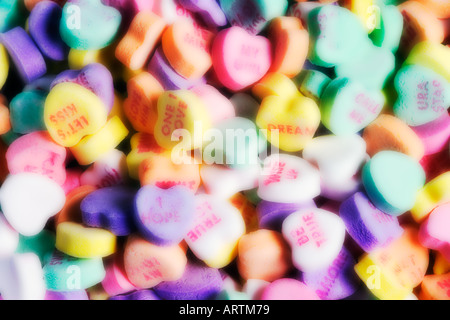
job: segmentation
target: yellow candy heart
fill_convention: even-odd
[[[320,124],[321,116],[319,108],[314,100],[305,97],[298,93],[294,98],[289,99],[277,96],[271,96],[267,97],[263,100],[255,123],[262,129],[268,130],[265,132],[268,141],[276,147],[284,151],[291,152],[296,152],[302,150],[308,141],[312,139]]]
[[[71,222],[64,222],[59,224],[58,224],[56,232],[56,242],[55,247],[60,251],[75,258],[101,258],[106,257],[114,253],[116,249],[116,236],[109,231],[97,228],[87,228],[79,224]]]
[[[107,120],[107,109],[101,99],[92,92],[84,87],[74,83],[63,83],[55,86],[50,92],[45,102],[44,113],[44,119],[47,129],[53,140],[62,146],[67,147],[72,147],[78,143],[84,136],[96,133],[103,127]]]
[[[274,95],[287,98],[295,97],[299,93],[297,88],[294,82],[290,78],[285,75],[281,73],[270,73],[264,77],[261,81],[252,88],[252,93],[257,97],[262,100],[268,96]]]
[[[102,62],[101,55],[101,51],[99,50],[84,50],[70,49],[68,57],[68,61],[70,69],[76,70],[81,69],[88,65],[88,64],[95,63],[100,63]]]
[[[166,149],[171,149],[179,143],[179,140],[182,133],[176,129],[186,129],[191,138],[191,149],[200,148],[203,144],[203,132],[211,128],[211,120],[207,111],[203,103],[196,94],[188,90],[178,90],[176,91],[167,91],[161,95],[158,101],[158,117],[154,132],[156,140],[160,146]],[[193,134],[195,130],[198,134]]]
[[[75,158],[80,165],[88,165],[96,161],[104,155],[119,145],[121,141],[125,139],[129,132],[128,130],[118,116],[111,118],[103,128],[95,134],[84,137],[79,143],[70,149]]]
[[[9,62],[6,50],[3,45],[0,44],[0,89],[2,88],[6,81],[8,75],[9,67]]]

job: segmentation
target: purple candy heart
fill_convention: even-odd
[[[318,270],[313,272],[303,273],[302,278],[303,282],[309,287],[314,290],[321,300],[338,300],[346,298],[354,294],[358,289],[360,281],[354,270],[355,261],[347,249],[343,248],[337,257],[330,266],[322,270]]]
[[[135,200],[135,218],[137,227],[144,237],[150,241],[158,245],[170,245],[180,243],[184,238],[194,222],[195,204],[194,194],[187,188],[182,186],[175,186],[169,189],[161,189],[155,186],[145,186],[138,191]]]
[[[221,8],[215,0],[178,0],[179,4],[191,11],[199,14],[204,21],[206,23],[211,26],[215,27],[219,27],[227,25],[227,19]]]
[[[47,71],[45,60],[36,45],[24,29],[19,26],[4,33],[0,33],[0,41],[7,50],[22,80],[27,84],[43,76]]]
[[[60,292],[50,291],[46,290],[45,300],[89,300],[88,293],[84,290],[74,291]]]
[[[50,1],[42,1],[35,6],[31,12],[29,19],[29,31],[31,36],[44,56],[52,60],[59,61],[65,60],[68,54],[69,48],[63,41],[59,32],[59,25],[62,14],[62,10],[60,6],[54,2]]]
[[[115,187],[103,188],[95,191],[91,193],[82,200],[80,207],[82,214],[82,220],[87,226],[107,229],[117,236],[127,236],[136,230],[133,218],[133,206],[135,194],[135,191],[122,186],[113,186]]]
[[[129,300],[133,301],[142,300],[160,300],[160,298],[151,290],[140,290],[127,294],[114,296],[109,298],[108,300],[115,300],[113,301],[122,300]]]
[[[267,229],[276,231],[280,231],[283,221],[292,213],[297,211],[301,209],[312,208],[318,208],[313,200],[307,203],[279,203],[262,200],[257,207],[257,212],[259,219],[259,225],[261,229]]]
[[[203,77],[197,80],[190,80],[185,78],[180,75],[172,68],[162,52],[161,48],[158,48],[155,52],[149,63],[148,70],[161,84],[165,90],[169,90],[190,89],[195,86],[206,83],[206,79]]]
[[[51,86],[52,88],[58,84],[68,82],[79,84],[96,94],[104,103],[107,108],[108,112],[110,112],[114,104],[114,88],[112,75],[106,67],[98,63],[92,63],[80,70],[68,70],[61,73],[56,77]]]
[[[349,234],[364,251],[369,252],[379,247],[385,246],[402,235],[403,230],[400,226],[397,218],[384,213],[373,205],[364,193],[358,192],[342,203],[339,212],[340,217],[343,219]]]
[[[176,281],[169,281],[163,282],[152,288],[159,297],[165,300],[209,300],[214,299],[217,294],[223,289],[223,281],[220,273],[218,269],[211,268],[201,265],[190,263],[188,263],[182,278]]]

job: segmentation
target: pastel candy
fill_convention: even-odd
[[[421,225],[419,233],[419,240],[421,244],[428,248],[432,249],[437,250],[448,260],[450,260],[450,238],[448,235],[447,229],[450,222],[449,210],[450,204],[446,203],[438,206],[431,212],[427,220],[423,223]]]
[[[277,231],[281,231],[282,224],[285,219],[291,214],[299,210],[310,207],[315,209],[316,205],[315,202],[311,200],[311,201],[303,203],[282,203],[272,202],[263,200],[257,204],[257,210],[259,221],[259,225],[261,229],[267,229]]]
[[[327,267],[337,257],[343,246],[346,231],[344,223],[338,216],[328,211],[320,209],[311,208],[301,210],[293,213],[284,220],[282,227],[282,232],[284,237],[290,245],[292,250],[292,258],[294,266],[300,271],[307,272]]]
[[[213,124],[216,124],[223,120],[233,118],[236,116],[234,107],[228,98],[223,95],[220,91],[213,86],[206,84],[202,85],[197,85],[191,89],[203,102],[209,113]]]
[[[41,131],[46,129],[45,127],[43,113],[44,115],[44,105],[46,96],[40,92],[36,91],[27,91],[19,94],[10,102],[10,119],[12,130],[17,133],[24,134],[30,133],[36,131]]]
[[[129,281],[126,275],[125,270],[123,265],[123,261],[114,261],[107,265],[105,269],[106,273],[104,278],[102,282],[102,286],[106,293],[110,296],[114,296],[130,292],[136,289]],[[114,260],[119,260],[118,258]]]
[[[57,61],[61,61],[66,59],[69,49],[65,43],[63,42],[59,33],[59,24],[62,14],[62,10],[60,6],[54,2],[50,1],[42,1],[36,5],[31,12],[28,23],[30,34],[33,39],[45,57]]]
[[[255,279],[271,282],[284,276],[291,270],[292,266],[289,247],[280,232],[262,229],[246,234],[240,239],[238,247],[238,252],[237,267],[240,275],[244,280]]]
[[[365,284],[376,297],[380,299],[391,300],[400,300],[404,299],[411,294],[413,289],[422,282],[428,267],[429,258],[427,249],[421,246],[418,240],[417,231],[411,228],[407,228],[402,236],[386,247],[377,249],[369,254],[363,256],[355,266],[355,271]]]
[[[200,79],[209,70],[212,65],[210,51],[210,47],[213,36],[211,32],[196,25],[185,19],[175,21],[172,25],[167,28],[162,37],[162,47],[164,54],[172,67],[182,76],[189,79]]]
[[[128,96],[124,103],[124,111],[128,119],[132,124],[134,129],[140,132],[153,133],[157,118],[157,103],[159,98],[164,91],[164,90],[160,83],[149,73],[144,72],[132,78],[127,83],[127,88]]]
[[[373,205],[364,193],[358,192],[343,202],[340,207],[339,214],[346,226],[347,232],[364,251],[370,252],[378,248],[387,246],[388,244],[402,235],[403,230],[396,218],[386,214]]]
[[[55,235],[53,232],[46,230],[42,230],[40,233],[34,236],[28,237],[20,235],[19,239],[19,243],[15,253],[27,253],[31,252],[37,255],[42,265],[46,264],[50,261],[55,245]]]
[[[66,149],[53,142],[47,132],[43,131],[38,131],[22,136],[13,142],[8,149],[5,156],[10,174],[15,174],[23,172],[27,172],[41,174],[50,178],[60,185],[63,185],[66,179],[65,163],[66,159]]]
[[[351,179],[359,170],[365,161],[366,155],[366,142],[359,136],[355,134],[353,135],[340,136],[326,135],[315,138],[308,143],[303,151],[303,158],[313,164],[317,165],[321,175],[322,181],[325,184],[335,185]]]
[[[166,24],[162,18],[153,13],[143,11],[145,12],[139,12],[134,18],[128,31],[116,48],[115,57],[131,70],[137,70],[143,68],[146,62],[161,36],[166,26]]]
[[[450,8],[449,4],[445,1],[439,0],[418,0],[418,2],[422,3],[428,6],[428,7],[437,17],[441,19],[444,18],[449,18],[450,16]]]
[[[2,214],[0,214],[0,259],[4,259],[13,255],[19,243],[19,235],[9,224]]]
[[[51,84],[51,89],[59,84],[68,82],[78,84],[90,90],[102,100],[109,114],[114,104],[114,94],[113,79],[111,73],[106,67],[99,63],[91,63],[79,70],[68,70],[59,74]]]
[[[70,149],[77,162],[81,165],[89,165],[102,158],[105,157],[127,137],[129,131],[118,116],[113,116],[97,133],[83,137],[76,145],[71,147]]]
[[[207,111],[202,101],[193,92],[186,90],[178,90],[176,91],[165,91],[160,97],[158,101],[158,116],[154,133],[157,143],[162,147],[166,149],[171,149],[178,144],[180,137],[184,134],[189,134],[193,138],[190,143],[182,141],[186,151],[192,149],[202,146],[203,142],[203,136],[193,134],[196,127],[201,125],[203,130],[208,130],[211,126],[211,120]]]
[[[128,294],[117,295],[109,298],[108,300],[129,300],[133,301],[146,300],[160,300],[160,298],[151,290],[138,290]]]
[[[322,6],[326,4],[326,2],[322,3],[323,2],[315,2],[299,1],[301,2],[296,2],[289,7],[287,14],[290,16],[296,17],[302,21],[303,25],[307,25],[309,13],[314,9],[318,7]]]
[[[450,82],[438,74],[431,70],[418,65],[404,66],[397,74],[395,80],[395,87],[399,96],[394,106],[394,112],[396,116],[403,120],[408,124],[412,126],[417,126],[425,124],[434,120],[446,113],[450,103]]]
[[[180,186],[175,186],[166,190],[151,186],[145,186],[139,190],[136,196],[134,204],[134,217],[138,228],[143,236],[151,242],[158,245],[167,246],[178,244],[182,241],[191,227],[194,221],[195,203],[194,196],[187,188]]]
[[[391,215],[398,216],[413,208],[418,193],[425,183],[425,174],[422,168],[417,161],[410,157],[398,152],[390,151],[383,151],[376,154],[363,168],[362,177],[363,183],[369,197],[376,207]]]
[[[373,156],[377,153],[384,150],[390,150],[403,153],[419,161],[424,155],[424,145],[419,136],[415,133],[413,129],[400,119],[391,115],[385,114],[381,114],[375,121],[365,128],[363,133],[363,137],[367,145],[367,152],[369,156]]]
[[[43,268],[45,282],[48,290],[58,292],[77,291],[89,288],[101,282],[105,276],[105,271],[102,259],[100,258],[86,259],[81,259],[69,256],[55,250],[49,262]]]
[[[80,182],[80,177],[82,173],[82,172],[79,168],[77,169],[70,169],[66,170],[66,179],[62,187],[66,195],[73,190],[81,185]]]
[[[242,291],[246,293],[250,298],[252,300],[261,300],[261,295],[265,288],[266,286],[270,284],[270,282],[262,280],[256,279],[248,279],[245,283],[242,289]]]
[[[177,20],[181,19],[185,19],[189,20],[193,22],[195,20],[191,11],[186,9],[182,6],[175,0],[154,0],[152,11],[159,15],[159,16],[163,17],[168,24],[173,24]]]
[[[27,253],[23,254],[14,254],[11,258],[0,261],[0,291],[4,300],[44,300],[46,288],[43,278],[43,271],[38,257],[33,253]]]
[[[222,290],[216,297],[215,300],[223,300],[227,301],[238,300],[251,300],[249,296],[245,293],[233,290],[229,290],[225,289],[226,290]]]
[[[302,158],[285,154],[279,154],[270,156],[264,160],[264,167],[259,181],[258,196],[264,200],[283,203],[301,203],[311,200],[320,194],[320,176],[319,171]]]
[[[9,69],[9,60],[5,48],[1,43],[0,46],[0,89],[2,88],[6,81],[8,77]]]
[[[264,29],[267,22],[278,16],[283,16],[287,9],[288,3],[286,0],[275,1],[265,0],[220,0],[220,5],[231,25],[241,27],[251,34],[257,34]]]
[[[10,57],[14,64],[23,82],[29,83],[43,76],[47,71],[46,63],[41,53],[25,30],[20,27],[17,27],[4,33],[0,34],[0,42],[8,52]]]
[[[0,96],[0,135],[3,135],[10,131],[11,131],[10,112],[9,108],[5,105],[7,103],[6,102],[3,96]]]
[[[25,18],[23,15],[21,1],[17,0],[7,0],[2,2],[0,10],[0,32],[4,32],[22,23]]]
[[[197,13],[201,16],[202,20],[210,26],[215,26],[219,27],[227,25],[227,19],[225,15],[219,5],[215,0],[179,0],[178,2],[184,7],[193,13]]]
[[[441,174],[430,181],[418,192],[414,206],[411,210],[411,213],[415,221],[419,222],[423,221],[436,206],[443,203],[450,201],[450,188],[449,190],[450,182],[450,172],[447,171]]]
[[[256,118],[256,123],[259,128],[263,129],[268,141],[274,146],[284,151],[291,152],[301,151],[307,143],[315,134],[320,124],[320,111],[315,101],[300,94],[290,99],[278,96],[268,96],[262,102]]]
[[[314,290],[318,297],[322,300],[340,300],[348,297],[354,294],[359,287],[360,281],[353,269],[355,262],[355,260],[347,249],[344,246],[343,248],[335,260],[328,267],[318,270],[306,273],[303,273],[301,279],[308,287]]]
[[[90,259],[91,258],[99,258],[106,257],[114,253],[116,249],[116,236],[109,231],[97,228],[87,228],[79,224],[71,222],[63,222],[58,225],[56,231],[56,242],[55,247],[60,251],[73,257]]]
[[[374,18],[372,12],[372,7],[375,1],[373,0],[344,0],[342,5],[349,10],[355,15],[357,16],[364,26],[370,34],[375,27],[376,29],[376,24],[372,21]]]
[[[427,155],[434,154],[444,149],[447,144],[450,137],[450,116],[445,112],[442,116],[435,120],[421,126],[412,127],[413,130],[421,140],[424,146],[424,154]]]
[[[101,49],[112,43],[118,31],[121,21],[121,14],[113,7],[103,5],[101,0],[70,0],[64,5],[59,30],[63,40],[70,48],[87,50],[92,49]]]
[[[0,191],[0,199],[1,207],[5,217],[14,229],[23,235],[28,236],[32,236],[37,234],[44,229],[45,225],[49,219],[61,210],[65,201],[65,195],[63,190],[56,182],[45,176],[38,174],[25,172],[9,176],[4,182]]]
[[[185,238],[186,243],[194,254],[212,268],[221,268],[229,264],[236,257],[238,241],[245,232],[245,223],[242,216],[239,211],[228,202],[210,195],[197,195],[195,201],[195,207],[194,221],[190,226]]]
[[[95,191],[89,194],[81,201],[80,208],[82,215],[82,219],[85,225],[94,228],[102,228],[110,231],[117,236],[126,236],[135,230],[132,207],[134,202],[135,191],[129,188],[120,186],[104,188]]]
[[[186,267],[187,261],[185,251],[178,245],[167,247],[159,247],[135,235],[131,235],[127,240],[124,253],[124,265],[127,276],[131,283],[138,288],[145,289],[151,288],[162,282],[169,281],[176,281],[182,277]]]
[[[435,257],[435,261],[433,266],[433,270],[434,274],[438,275],[442,275],[450,272],[450,261],[448,261],[444,255],[439,252],[438,251]]]
[[[421,285],[421,299],[426,300],[450,300],[450,274],[446,274],[444,275],[429,275],[425,276],[423,281]]]
[[[261,79],[258,83],[253,86],[252,90],[252,94],[258,98],[262,101],[265,98],[273,95],[281,97],[290,98],[295,98],[298,94],[298,90],[294,82],[287,76],[282,73],[278,72],[270,72]]]
[[[89,300],[89,298],[88,293],[84,290],[80,290],[78,291],[57,292],[55,291],[46,291],[45,300],[56,300],[60,301],[61,300],[80,301]]]
[[[107,110],[105,104],[94,93],[80,85],[73,83],[62,83],[55,86],[50,92],[45,102],[44,117],[45,123],[48,130],[55,142],[65,147],[71,147],[76,145],[84,136],[95,133],[101,129],[106,122],[107,114]]]
[[[175,281],[169,281],[161,283],[154,288],[155,293],[164,300],[211,300],[223,289],[223,281],[219,270],[192,263],[188,263],[182,277]]]
[[[303,78],[299,87],[299,91],[304,95],[309,98],[316,100],[314,101],[319,101],[319,100],[323,93],[325,89],[329,84],[331,80],[327,75],[319,71],[315,70],[306,70]]]
[[[79,186],[74,188],[74,189],[67,193],[66,197],[66,201],[64,206],[62,210],[57,214],[55,221],[56,227],[60,223],[69,221],[73,222],[82,223],[82,216],[80,208],[80,204],[85,197],[97,189],[92,186],[86,185],[84,186]]]
[[[306,285],[300,281],[293,279],[287,278],[279,279],[273,282],[266,287],[263,292],[261,296],[261,300],[321,300],[314,291]]]
[[[232,91],[239,91],[250,86],[260,80],[268,71],[272,63],[271,44],[267,38],[260,36],[254,36],[249,34],[243,29],[239,27],[233,27],[220,31],[216,36],[213,43],[211,51],[214,69],[221,83],[226,87]]]
[[[403,27],[403,17],[399,10],[396,6],[392,5],[379,5],[379,26],[372,31],[369,36],[375,45],[382,48],[389,50],[395,54],[398,49],[402,35]]]
[[[243,218],[245,224],[246,232],[251,232],[256,230],[259,228],[258,219],[255,206],[241,193],[237,193],[232,197],[230,199],[231,204],[240,211]]]
[[[158,48],[153,55],[150,61],[148,66],[148,70],[161,84],[165,90],[170,90],[189,89],[198,84],[206,83],[206,79],[203,77],[199,79],[187,79],[179,74],[175,71],[167,60],[161,48]]]
[[[113,149],[95,162],[95,163],[81,174],[80,179],[81,185],[89,185],[94,186],[97,188],[104,188],[123,184],[127,181],[128,175],[126,161],[126,157],[123,152],[116,149]]]

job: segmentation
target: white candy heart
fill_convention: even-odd
[[[232,169],[224,166],[214,165],[203,165],[200,170],[201,179],[209,194],[216,196],[222,199],[228,199],[239,192],[255,188],[258,184],[258,180],[261,170],[260,165],[252,165],[245,169]]]
[[[0,259],[6,258],[12,256],[15,251],[18,245],[19,241],[19,235],[9,224],[2,214],[0,212]]]
[[[124,153],[116,149],[114,149],[107,153],[102,158],[98,160],[81,175],[80,179],[81,185],[90,185],[99,188],[103,188],[121,184],[124,182],[128,174],[126,158]]]
[[[63,207],[65,203],[65,194],[61,186],[49,178],[43,175],[32,173],[20,173],[13,175],[9,175],[0,189],[0,202],[5,217],[12,227],[21,234],[25,236],[33,236],[42,231],[49,218],[58,213]]]
[[[303,151],[303,158],[312,163],[317,164],[322,178],[325,184],[335,185],[352,178],[360,169],[366,158],[366,144],[363,138],[358,135],[354,134],[352,135],[335,136],[333,135],[323,136],[315,138],[306,145]]]
[[[37,255],[33,253],[26,253],[24,254],[15,254],[9,259],[0,261],[0,293],[5,300],[44,300],[46,291],[46,287],[42,267],[39,259]]]
[[[283,154],[277,154],[267,157],[264,161],[264,166],[259,181],[258,196],[263,200],[282,203],[301,203],[309,201],[319,195],[321,190],[320,185],[320,172],[305,160],[299,157]]]
[[[242,216],[238,210],[225,200],[209,195],[196,195],[196,205],[195,220],[192,227],[187,234],[185,240],[189,247],[195,255],[209,265],[219,268],[220,263],[229,264],[228,258],[231,258],[239,239],[245,232],[245,223]]]
[[[284,237],[290,245],[292,250],[292,258],[294,266],[301,271],[305,272],[309,272],[322,269],[330,265],[338,255],[342,248],[344,242],[346,229],[344,223],[340,217],[328,211],[313,208],[298,211],[288,216],[284,221],[282,227],[282,232]]]
[[[355,193],[360,189],[361,185],[361,181],[355,175],[346,181],[342,181],[338,183],[332,183],[328,182],[328,183],[323,180],[321,182],[321,196],[332,200],[339,201],[343,201]]]

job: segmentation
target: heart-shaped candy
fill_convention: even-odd
[[[43,117],[46,94],[36,90],[26,91],[20,93],[13,98],[9,104],[10,118],[10,122],[13,132],[20,134],[25,134],[33,132],[46,130]]]
[[[450,235],[448,231],[450,224],[450,202],[437,207],[432,212],[428,220],[428,233],[432,236],[444,242],[450,243]]]
[[[2,88],[5,83],[8,76],[9,70],[9,62],[8,58],[7,53],[4,46],[1,43],[0,46],[0,89]]]
[[[151,242],[158,245],[165,246],[179,244],[183,239],[192,226],[194,220],[195,204],[194,195],[188,188],[181,186],[175,186],[169,189],[163,189],[153,186],[145,186],[140,189],[136,195],[134,206],[134,215],[137,226],[143,236]]]
[[[422,125],[432,121],[438,118],[444,114],[450,106],[450,83],[440,75],[430,69],[417,65],[410,65],[402,68],[397,74],[395,78],[395,88],[399,95],[394,107],[394,111],[395,115],[404,121],[409,125],[414,126]]]
[[[336,215],[328,211],[310,208],[295,212],[285,219],[282,226],[282,233],[291,246],[293,263],[300,271],[309,272],[324,268],[330,265],[340,252],[343,246],[346,231],[344,222]]]
[[[2,214],[0,212],[0,260],[7,257],[12,256],[16,249],[19,243],[19,235],[9,224]]]
[[[212,50],[213,67],[220,82],[229,89],[233,91],[239,91],[250,86],[260,80],[266,74],[270,67],[272,62],[271,44],[267,38],[260,36],[253,36],[240,27],[233,27],[225,29],[218,33],[214,40]]]
[[[275,154],[265,159],[262,173],[259,180],[258,196],[262,199],[268,201],[284,203],[303,203],[311,200],[320,194],[320,172],[305,160],[295,156],[284,154]]]
[[[65,201],[65,194],[61,187],[56,182],[45,176],[39,174],[26,172],[8,176],[1,187],[0,194],[0,203],[5,217],[14,229],[23,235],[28,236],[32,236],[38,234],[45,226],[49,218],[58,213],[64,205]]]
[[[360,131],[377,118],[384,106],[385,98],[381,91],[374,91],[366,89],[361,83],[354,82],[347,78],[335,78],[328,86],[325,90],[321,98],[321,102],[320,107],[322,115],[322,122],[330,131],[336,135],[354,134]]]
[[[215,26],[218,27],[224,26],[228,23],[225,15],[219,5],[215,0],[179,0],[180,5],[192,12],[198,13],[200,15],[204,22],[213,27]]]

